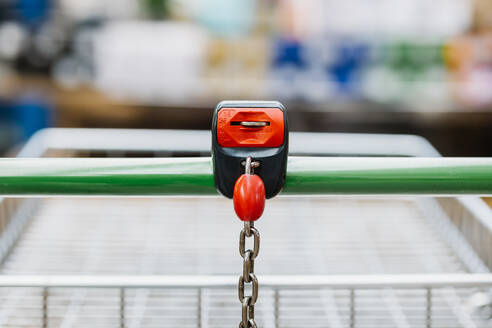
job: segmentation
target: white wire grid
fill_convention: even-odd
[[[90,275],[238,275],[243,266],[236,246],[241,223],[234,216],[231,201],[221,198],[200,198],[112,199],[69,198],[44,200],[37,213],[2,266],[0,273],[10,275],[61,275],[65,274]],[[413,273],[452,273],[484,270],[478,259],[468,260],[452,250],[456,248],[469,248],[462,239],[449,239],[456,231],[450,223],[436,222],[436,215],[429,216],[417,199],[305,198],[282,197],[269,201],[264,215],[257,225],[262,235],[261,253],[256,262],[257,274],[302,275]],[[240,306],[235,289],[182,289],[1,288],[0,293],[0,327],[233,327],[239,324]],[[478,289],[447,288],[425,289],[366,289],[277,290],[262,288],[256,314],[259,327],[492,327],[483,314],[470,308],[470,298]],[[463,245],[449,246],[449,240]]]

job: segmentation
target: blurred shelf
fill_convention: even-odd
[[[70,111],[71,109],[87,111],[91,115],[97,115],[102,117],[115,115],[112,111],[116,107],[119,111],[126,108],[143,110],[148,109],[167,110],[171,108],[182,109],[211,109],[220,101],[224,99],[258,99],[250,96],[239,95],[209,96],[197,97],[178,102],[174,101],[164,102],[138,101],[110,96],[91,86],[81,86],[70,88],[61,86],[48,77],[42,76],[27,76],[13,75],[6,78],[0,79],[0,97],[11,98],[28,90],[47,95],[59,106]],[[467,114],[480,114],[487,115],[492,112],[492,105],[483,107],[470,107],[465,105],[449,104],[430,104],[426,106],[421,103],[417,106],[402,102],[384,103],[365,100],[347,99],[340,98],[339,100],[331,100],[327,102],[311,102],[300,100],[294,100],[282,101],[292,111],[296,111],[320,113],[373,113],[378,112],[398,115],[407,113],[424,117],[437,117],[441,116],[450,117],[463,113]],[[267,98],[262,97],[266,100],[275,100]]]
[[[428,139],[447,156],[492,156],[492,131],[490,127],[492,120],[492,108],[471,109],[464,106],[451,109],[443,108],[434,108],[430,111],[412,110],[408,108],[401,108],[396,104],[379,104],[368,102],[333,102],[322,104],[310,104],[300,101],[295,102],[283,102],[289,111],[289,123],[292,130],[297,131],[387,133],[406,133],[420,135]],[[72,89],[63,88],[48,79],[40,77],[13,77],[0,82],[0,97],[14,97],[29,90],[47,96],[54,104],[56,109],[57,125],[63,127],[153,128],[160,129],[166,128],[209,129],[214,106],[222,99],[208,99],[189,101],[185,103],[160,105],[148,104],[138,104],[110,98],[99,91],[89,86]]]

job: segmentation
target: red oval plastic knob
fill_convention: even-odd
[[[242,221],[255,221],[260,218],[264,210],[265,202],[265,190],[264,183],[258,175],[253,175],[242,174],[235,184],[233,196],[234,208],[237,215]]]

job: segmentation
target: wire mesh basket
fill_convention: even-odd
[[[241,266],[236,247],[238,225],[230,201],[216,197],[96,198],[71,197],[35,199],[4,198],[0,204],[0,259],[0,327],[236,327],[240,314],[237,297],[237,276]],[[477,197],[444,198],[396,197],[304,197],[282,196],[269,201],[264,217],[258,224],[262,232],[262,256],[258,258],[256,268],[262,284],[255,317],[261,327],[491,327],[490,292],[492,281],[489,271],[492,266],[492,215],[486,205]],[[208,131],[170,131],[53,129],[40,132],[19,154],[23,157],[54,156],[209,156]],[[291,133],[291,153],[299,155],[438,156],[437,152],[423,139],[410,136],[323,134]],[[310,142],[314,137],[318,142],[317,146]],[[181,143],[175,142],[177,133]]]

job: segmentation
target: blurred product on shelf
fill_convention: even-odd
[[[13,22],[7,22],[0,25],[0,57],[5,61],[11,61],[16,59],[20,54],[22,50],[23,44],[25,43],[28,36],[26,30],[20,24]]]
[[[265,81],[267,77],[268,59],[265,55],[269,51],[268,46],[268,41],[265,37],[260,36],[241,39],[235,39],[215,38],[207,41],[205,70],[203,77],[203,81],[205,81],[205,91],[208,96],[212,98],[237,98],[250,99],[268,97]]]
[[[139,13],[139,3],[141,2],[143,5],[150,4],[158,1],[146,0],[86,0],[82,1],[78,0],[53,0],[58,2],[58,9],[61,15],[67,19],[76,23],[96,18],[101,19],[134,19]]]
[[[474,0],[474,6],[473,29],[478,32],[487,32],[492,30],[492,2],[489,0]]]
[[[375,97],[378,101],[405,102],[409,104],[414,108],[420,108],[425,111],[434,108],[440,108],[442,104],[446,104],[448,97],[445,67],[443,63],[442,44],[438,42],[425,40],[395,40],[391,43],[383,45],[379,51],[381,57],[370,65],[363,78],[365,90],[369,91],[368,98]],[[375,72],[384,72],[383,77],[389,80],[379,80],[377,75],[371,77],[373,67],[377,67]],[[370,89],[376,92],[370,94]],[[371,83],[375,83],[374,87]]]
[[[381,0],[377,1],[357,0],[279,0],[279,6],[283,29],[288,31],[290,35],[299,38],[304,38],[325,33],[369,37],[400,37],[405,38],[448,37],[461,33],[467,29],[471,23],[473,4],[471,0]]]
[[[212,35],[224,38],[243,38],[251,33],[256,24],[256,0],[195,0],[193,1],[187,1],[191,4],[188,7],[192,18],[198,23],[206,28]]]
[[[460,37],[450,42],[445,49],[446,61],[453,83],[453,93],[457,100],[469,106],[476,107],[492,104],[492,33],[485,33]]]
[[[8,102],[0,102],[0,154],[9,149],[13,145],[26,141],[37,131],[43,128],[53,126],[54,120],[52,105],[45,99],[37,95],[27,93],[12,101]]]
[[[94,55],[94,81],[97,86],[106,92],[124,98],[137,99],[143,102],[159,103],[166,102],[178,102],[192,99],[203,94],[204,88],[201,78],[205,62],[206,36],[201,28],[185,23],[160,22],[115,22],[106,24],[95,34],[93,47]]]
[[[67,33],[65,24],[59,16],[54,14],[54,1],[46,0],[17,0],[4,2],[1,8],[2,14],[0,17],[0,62],[8,63],[21,72],[48,72],[53,62],[57,60],[59,55],[65,48],[67,41]]]

